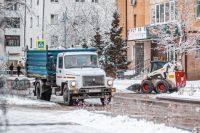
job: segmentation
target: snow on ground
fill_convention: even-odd
[[[159,97],[164,97],[175,98],[187,100],[196,100],[200,101],[200,80],[196,80],[198,81],[187,81],[187,84],[185,88],[180,89],[180,91],[169,94],[161,94],[157,96]],[[114,86],[112,87],[115,87],[117,92],[120,93],[134,93],[131,91],[127,90],[128,87],[136,83],[141,83],[141,80],[130,80],[126,79],[122,80],[116,79],[114,82]]]
[[[0,96],[0,104],[2,100],[3,102],[3,100],[6,101],[6,104],[13,105],[26,105],[39,106],[37,105],[46,106],[44,105],[49,106],[53,106],[57,104],[49,102],[38,100],[33,100],[28,98],[11,95],[7,95],[9,96]]]
[[[139,83],[141,83],[141,80],[128,80],[126,79],[124,80],[117,79],[115,80],[114,81],[113,87],[117,89],[116,90],[119,94],[119,92],[122,93],[132,93],[132,91],[127,90],[127,88],[134,84]]]
[[[17,78],[20,80],[24,79],[28,79],[31,83],[35,81],[35,78],[29,78],[23,75],[20,75],[19,77],[16,75],[12,75],[14,76],[8,76],[7,79],[10,80],[15,80]]]
[[[199,80],[197,81],[187,81],[187,83],[186,87],[182,88],[177,92],[176,92],[169,94],[162,94],[157,97],[173,98],[177,99],[192,100],[196,100],[200,101],[200,82]]]
[[[121,116],[113,117],[106,115],[100,114],[97,112],[91,112],[84,110],[65,111],[51,110],[42,110],[38,111],[34,110],[26,110],[9,110],[7,114],[7,118],[9,125],[13,125],[8,127],[8,131],[5,133],[14,133],[12,132],[21,133],[41,133],[39,132],[46,133],[67,133],[65,132],[74,133],[134,133],[172,133],[187,133],[187,131],[165,126],[164,124],[155,124],[151,122],[147,122],[144,120],[139,120],[125,116]]]

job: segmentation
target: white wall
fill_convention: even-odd
[[[109,29],[110,25],[110,23],[112,19],[113,11],[116,9],[115,0],[99,0],[99,3],[92,3],[92,0],[85,0],[85,2],[75,2],[75,0],[61,0],[57,3],[53,3],[52,4],[50,0],[45,0],[44,25],[44,37],[43,39],[48,43],[46,44],[50,46],[51,40],[51,36],[54,35],[58,36],[59,42],[59,47],[60,45],[64,46],[64,29],[63,14],[66,10],[67,12],[68,19],[67,22],[68,27],[71,23],[70,19],[71,21],[75,17],[79,15],[84,15],[84,13],[89,14],[90,10],[90,9],[95,7],[95,10],[99,12],[99,18],[102,19],[98,22],[102,25],[102,30]],[[30,13],[27,13],[27,19],[26,38],[26,43],[29,47],[30,49],[30,38],[32,38],[33,44],[33,48],[37,47],[36,46],[36,42],[37,38],[42,39],[42,32],[43,10],[43,0],[39,0],[39,5],[37,5],[37,0],[31,0],[33,1],[31,10],[34,12]],[[90,29],[89,33],[87,27],[91,29],[91,25],[87,24],[84,29],[78,29],[83,32],[76,31],[70,30],[72,29],[67,29],[67,45],[70,46],[77,40],[74,39],[78,36],[83,37],[87,36],[86,37],[90,34],[94,35],[95,32],[91,30]],[[51,25],[51,14],[59,14],[58,25]],[[39,27],[36,26],[37,18],[38,15],[40,19],[40,23]],[[33,26],[34,27],[30,28],[30,17],[34,18],[33,19]],[[108,9],[107,5],[112,5]],[[76,32],[72,36],[71,32]]]
[[[5,35],[16,35],[20,36],[20,46],[6,46],[5,49],[4,53],[9,53],[9,60],[11,60],[22,61],[24,57],[24,52],[22,50],[24,47],[24,21],[25,23],[24,18],[24,8],[23,6],[19,6],[19,10],[17,11],[8,11],[8,9],[5,13],[5,17],[20,17],[20,28],[6,28],[5,31]],[[5,36],[4,37],[5,39]],[[5,43],[4,44],[5,46]]]
[[[4,32],[1,28],[0,30],[0,56],[3,56],[4,54]]]

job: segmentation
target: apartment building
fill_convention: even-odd
[[[117,1],[123,3],[117,5],[121,15],[125,15],[123,9],[123,5],[128,13],[125,17],[121,16],[122,22],[127,20],[127,29],[123,31],[128,33],[122,33],[127,34],[128,54],[128,60],[131,61],[130,69],[135,69],[138,67],[143,68],[148,67],[149,61],[158,60],[167,60],[167,55],[160,50],[156,50],[157,45],[153,40],[149,34],[148,28],[157,25],[163,25],[169,22],[176,20],[176,16],[181,15],[180,7],[183,1],[179,0],[129,0],[121,1],[119,0]],[[183,61],[184,68],[187,74],[187,77],[189,80],[200,79],[200,68],[199,49],[190,53],[185,54]],[[191,27],[190,32],[197,32],[200,27],[199,15],[200,13],[200,0],[189,0],[187,4],[189,4],[191,9],[191,15],[195,16]],[[123,4],[127,4],[125,7]],[[123,26],[123,22],[121,25]]]
[[[2,0],[1,3],[2,6],[5,7],[3,11],[3,18],[1,30],[0,36],[1,36],[0,42],[1,44],[1,55],[8,55],[9,59],[9,61],[14,63],[14,65],[17,65],[18,61],[23,61],[24,54],[23,50],[24,46],[24,20],[23,22],[25,12],[24,11],[24,6],[20,5],[12,0]]]
[[[81,47],[80,42],[77,38],[77,36],[83,37],[83,39],[88,37],[86,36],[94,32],[88,32],[88,27],[91,28],[93,22],[96,23],[96,16],[92,15],[95,11],[99,18],[100,18],[99,23],[103,23],[107,21],[112,19],[112,14],[115,9],[116,5],[113,5],[113,8],[110,9],[106,6],[115,2],[115,0],[71,0],[30,0],[26,2],[29,5],[31,12],[26,12],[26,44],[28,47],[33,49],[36,48],[36,40],[45,40],[49,48],[56,48],[61,46],[67,48],[73,46],[77,47]],[[107,28],[110,26],[106,26],[102,28]],[[86,21],[90,21],[89,25]],[[106,14],[105,11],[109,11]]]
[[[127,37],[123,39],[127,39],[128,51],[127,50],[128,57],[128,61],[132,62],[131,63],[129,67],[129,69],[135,69],[135,67],[139,67],[144,68],[145,66],[143,65],[150,63],[151,57],[151,40],[147,38],[146,30],[146,26],[149,25],[149,11],[150,9],[149,0],[126,0],[122,1],[118,0],[118,9],[120,13],[121,21],[122,26],[125,28],[122,23],[125,20],[127,29],[123,31],[122,35],[125,34],[127,35]],[[122,16],[124,15],[123,12],[127,12],[127,16],[126,17]],[[123,33],[126,32],[128,33]],[[146,62],[148,63],[143,63]]]

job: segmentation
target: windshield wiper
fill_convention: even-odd
[[[81,67],[88,67],[97,68],[97,66],[95,65],[84,65]]]

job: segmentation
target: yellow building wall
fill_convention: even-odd
[[[171,0],[137,0],[137,4],[134,6],[131,5],[131,0],[127,0],[127,27],[125,27],[126,23],[126,0],[117,0],[118,2],[118,7],[121,18],[121,25],[125,28],[127,28],[127,31],[132,28],[141,27],[147,26],[147,25],[151,24],[151,6],[156,4],[165,2],[169,2]],[[187,57],[187,65],[186,63],[188,75],[188,79],[192,79],[192,80],[196,79],[200,79],[200,59],[196,58],[195,57],[195,52],[193,51],[194,52],[188,54]],[[191,14],[189,19],[192,21],[191,24],[188,25],[191,26],[191,31],[196,31],[200,29],[200,19],[196,18],[196,0],[190,0],[190,6]],[[135,45],[135,41],[128,41],[127,43],[129,48],[128,48],[127,52],[129,61],[133,61],[130,66],[132,67],[136,64],[134,64],[133,50],[133,46]],[[151,54],[150,48],[151,44],[149,43],[144,43],[145,47],[145,59],[149,58]],[[182,2],[187,0],[178,0],[178,11],[180,15],[181,6],[181,2]],[[124,29],[122,34],[124,38],[126,34],[126,30]],[[136,15],[136,24],[134,24],[134,15]]]
[[[120,16],[120,26],[123,27],[122,35],[123,39],[126,39],[126,28],[127,30],[126,23],[126,0],[117,0],[117,6],[118,12]]]
[[[117,0],[117,5],[120,16],[120,24],[123,28],[123,30],[122,35],[125,40],[126,36],[126,28],[128,32],[128,29],[138,27],[142,27],[149,24],[150,20],[149,14],[150,8],[149,4],[149,0],[137,0],[137,2],[135,6],[131,5],[131,0],[127,0],[127,2],[126,4],[126,0]],[[134,15],[136,15],[136,20],[134,20]],[[127,14],[127,22],[126,21],[126,12]],[[133,23],[136,21],[136,24]],[[127,28],[126,26],[126,22],[127,24]]]

